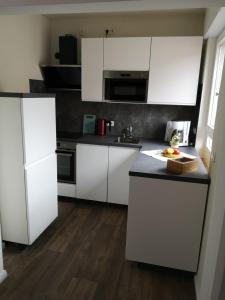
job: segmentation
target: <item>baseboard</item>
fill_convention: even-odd
[[[6,279],[7,275],[7,274],[6,270],[2,270],[1,272],[0,270],[0,283],[1,283]]]

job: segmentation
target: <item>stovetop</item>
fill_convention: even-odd
[[[57,141],[74,141],[80,137],[84,136],[83,135],[82,133],[76,132],[68,132],[58,131],[57,134]]]
[[[78,138],[84,136],[80,133],[72,132],[64,132],[60,131],[62,132],[57,132],[57,150],[75,150],[76,148],[76,141]]]

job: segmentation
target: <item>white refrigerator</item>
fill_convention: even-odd
[[[31,245],[37,238],[52,222],[58,216],[57,189],[57,167],[55,149],[56,151],[56,131],[55,108],[55,97],[41,97],[40,95],[35,98],[28,95],[9,97],[5,96],[0,98],[0,141],[1,145],[0,150],[0,212],[2,227],[2,240]]]

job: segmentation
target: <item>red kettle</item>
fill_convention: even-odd
[[[104,136],[106,133],[106,121],[103,119],[98,119],[97,124],[97,134],[100,136]]]

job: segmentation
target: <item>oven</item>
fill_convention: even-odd
[[[74,143],[69,143],[69,145],[65,142],[57,142],[57,152],[56,150],[57,158],[57,176],[58,182],[76,184],[76,144]]]
[[[104,71],[104,80],[105,96],[105,100],[116,102],[125,102],[146,103],[147,101],[148,83],[149,71]]]

